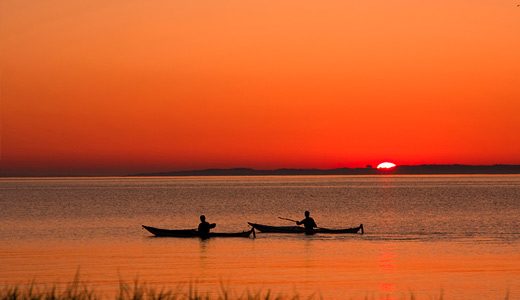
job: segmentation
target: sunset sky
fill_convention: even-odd
[[[358,167],[390,160],[397,164],[463,163],[470,164],[520,164],[520,8],[514,0],[451,0],[447,1],[387,0],[356,0],[196,1],[192,0],[140,1],[0,0],[0,175],[117,175],[138,172],[209,168],[250,167],[264,169],[285,167],[306,168]]]

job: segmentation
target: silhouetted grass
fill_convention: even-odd
[[[323,299],[314,295],[306,297],[302,297],[297,294],[291,295],[275,294],[270,290],[261,290],[254,292],[247,290],[239,294],[233,292],[222,284],[219,290],[208,293],[199,292],[195,284],[190,284],[186,287],[180,285],[175,288],[164,288],[151,287],[136,280],[131,285],[120,280],[119,289],[115,296],[108,297],[96,291],[92,285],[80,281],[79,276],[77,274],[72,281],[65,285],[59,286],[55,284],[51,286],[36,284],[34,281],[27,285],[20,286],[18,285],[0,287],[0,300],[92,300],[103,299],[126,300],[247,300],[276,300],[289,299],[293,300],[308,299]],[[364,300],[387,299],[414,300],[419,299],[413,292],[409,292],[409,294],[398,297],[385,296],[377,295],[365,296]],[[444,294],[442,290],[440,295],[430,297],[427,299],[444,300]],[[338,298],[349,299],[355,299],[345,295],[338,295]],[[507,291],[504,299],[509,300],[509,291]]]
[[[246,291],[239,294],[232,293],[230,289],[221,284],[220,289],[211,293],[199,292],[195,284],[190,284],[186,287],[180,285],[175,288],[165,288],[149,287],[146,283],[142,283],[137,280],[130,284],[120,280],[119,289],[115,295],[116,296],[108,297],[96,291],[92,285],[82,282],[77,274],[71,282],[61,287],[56,284],[48,286],[35,283],[34,281],[27,285],[23,285],[3,286],[0,290],[0,300],[91,300],[104,299],[127,300],[243,300],[276,300],[289,299],[293,300],[306,299],[317,299],[313,296],[307,297],[301,297],[298,295],[289,296],[280,294],[274,296],[271,290],[260,291],[254,292]]]

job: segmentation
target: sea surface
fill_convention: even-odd
[[[322,297],[326,299],[402,299],[412,296],[420,299],[520,299],[520,175],[477,175],[395,176],[382,176],[155,177],[86,178],[0,178],[0,285],[25,284],[31,281],[47,284],[69,282],[78,271],[82,279],[93,284],[100,293],[111,296],[118,287],[120,280],[131,282],[136,279],[158,287],[185,287],[191,285],[214,296],[223,286],[235,292],[269,290],[276,294]],[[237,238],[201,240],[197,238],[155,238],[141,228],[141,224],[164,228],[196,228],[200,214],[205,214],[210,222],[218,223],[215,231],[240,231],[248,229],[247,221],[275,225],[292,225],[278,217],[301,219],[305,210],[309,210],[319,226],[335,228],[365,225],[365,234],[322,235],[258,234],[256,239]]]

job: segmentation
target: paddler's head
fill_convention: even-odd
[[[206,219],[205,215],[201,215],[200,218],[201,222],[205,222],[205,218]]]
[[[304,215],[305,213],[305,217],[309,217],[310,216],[310,212],[309,211],[305,211]]]

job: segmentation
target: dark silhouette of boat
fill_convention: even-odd
[[[249,225],[261,232],[268,233],[305,233],[304,227],[300,226],[273,226],[254,223],[248,222]],[[315,233],[338,234],[354,234],[358,233],[363,234],[364,230],[363,224],[360,224],[360,226],[351,228],[338,229],[334,229],[326,228],[319,227],[314,230]]]
[[[158,237],[187,237],[185,238],[194,237],[200,237],[199,232],[195,229],[181,229],[179,230],[163,229],[142,225],[142,227],[151,233]],[[251,230],[247,231],[232,233],[212,232],[211,231],[207,237],[241,237],[248,238],[252,233],[254,238],[255,236],[254,228],[251,228]]]

